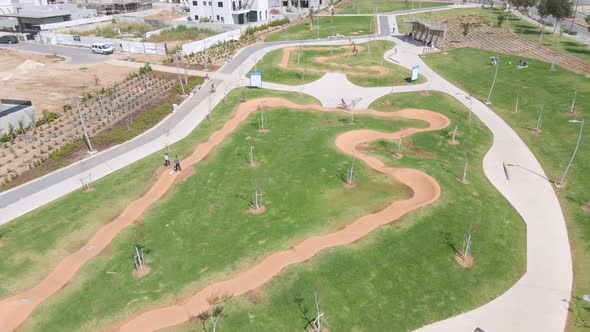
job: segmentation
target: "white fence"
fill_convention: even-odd
[[[96,42],[104,43],[112,46],[117,50],[123,52],[153,54],[166,55],[166,45],[161,43],[139,42],[129,41],[118,39],[114,39],[98,37],[80,36],[76,36],[75,39],[73,35],[65,34],[59,34],[41,31],[39,35],[42,43],[51,44],[55,44],[85,47],[90,48],[91,45]]]
[[[232,40],[239,40],[241,33],[241,29],[237,29],[222,33],[197,41],[191,43],[183,44],[182,47],[182,54],[185,55],[202,51],[220,42]]]
[[[220,42],[232,40],[239,40],[240,36],[244,32],[250,27],[257,27],[263,25],[268,24],[273,21],[284,18],[284,16],[276,16],[269,20],[259,22],[255,22],[245,25],[241,25],[239,28],[212,36],[201,40],[190,43],[184,44],[182,47],[182,54],[185,55],[202,51]]]
[[[41,30],[48,30],[59,29],[78,26],[80,25],[98,23],[103,22],[110,21],[114,18],[111,16],[102,16],[100,17],[93,17],[62,22],[45,24],[40,25]]]

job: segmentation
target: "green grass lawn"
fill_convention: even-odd
[[[74,34],[84,36],[95,36],[108,38],[131,37],[141,37],[147,32],[159,29],[159,27],[144,23],[129,23],[119,22],[117,23],[113,23],[97,28],[93,30],[82,31],[78,31],[70,30],[68,34]]]
[[[352,3],[341,10],[338,14],[371,14],[375,13],[375,6],[378,13],[390,12],[413,9],[437,7],[450,5],[452,3],[438,2],[428,2],[404,0],[405,1],[397,0],[352,0]]]
[[[319,46],[303,47],[298,65],[299,50],[293,50],[290,55],[289,68],[285,69],[279,66],[283,55],[283,49],[274,50],[265,55],[251,71],[257,70],[263,72],[263,81],[293,85],[305,84],[319,79],[327,72],[343,72],[347,74],[348,80],[357,85],[366,87],[385,86],[408,84],[407,79],[411,75],[411,71],[407,69],[384,60],[383,54],[393,48],[395,44],[387,41],[374,41],[369,43],[359,44],[358,48],[363,50],[356,56],[352,56],[352,50],[327,46]],[[386,68],[389,72],[384,75],[379,75],[377,71],[369,69],[370,66],[377,66]],[[330,60],[326,63],[321,63],[315,60],[318,57],[330,57],[332,56],[340,56]],[[421,83],[425,80],[421,78],[416,83]],[[343,68],[342,65],[351,67]],[[371,52],[369,53],[369,44]]]
[[[446,143],[454,124],[447,130],[420,134],[404,139],[403,159],[391,159],[391,151],[396,144],[390,141],[377,141],[364,149],[374,153],[393,166],[410,167],[420,169],[435,177],[442,187],[442,195],[439,201],[430,206],[409,214],[399,221],[384,227],[351,245],[327,250],[305,263],[288,268],[261,289],[230,301],[225,308],[226,316],[220,321],[218,329],[228,331],[301,331],[306,323],[294,299],[298,296],[304,297],[304,303],[310,310],[309,316],[314,317],[314,290],[320,291],[321,309],[325,314],[324,328],[331,331],[407,331],[474,308],[491,300],[512,286],[526,269],[525,225],[509,204],[489,183],[482,170],[482,159],[491,144],[492,135],[477,118],[467,121],[467,110],[450,96],[436,93],[426,98],[417,93],[402,93],[383,97],[372,104],[373,109],[389,110],[405,107],[418,107],[442,112],[455,122],[459,121],[459,145],[452,146]],[[464,232],[473,225],[473,249],[475,264],[469,269],[462,269],[455,261],[449,242],[460,248]],[[471,166],[467,178],[471,184],[465,185],[456,180],[462,173],[462,160],[466,146]],[[195,319],[191,323],[165,330],[169,332],[201,331],[201,322]]]
[[[88,263],[64,291],[40,307],[22,330],[67,331],[82,331],[91,330],[153,304],[173,301],[187,292],[195,290],[253,263],[272,252],[285,249],[309,236],[336,230],[362,216],[383,208],[394,200],[409,196],[408,189],[393,180],[362,165],[357,165],[358,180],[364,185],[353,191],[345,189],[342,180],[352,159],[334,148],[334,140],[337,134],[356,128],[373,128],[379,130],[394,130],[404,127],[422,127],[426,123],[401,120],[386,120],[365,116],[356,117],[354,125],[348,125],[346,114],[326,114],[282,109],[264,112],[269,133],[257,133],[257,114],[249,119],[204,161],[195,166],[196,175],[177,185],[159,202],[150,208],[142,220],[124,232],[97,258]],[[130,258],[133,243],[138,243],[148,248],[147,263],[151,268],[150,274],[139,280],[132,276],[133,263]],[[255,181],[262,189],[267,212],[261,215],[253,215],[246,212],[252,189],[250,181]],[[247,151],[251,142],[254,146],[255,158],[263,164],[254,170],[247,165]],[[239,102],[233,97],[229,103],[220,105],[212,114],[231,112]],[[264,90],[253,90],[260,94],[267,94]],[[238,90],[231,95],[240,95]]]
[[[511,29],[521,37],[531,40],[537,41],[541,44],[551,49],[562,52],[571,54],[585,60],[590,61],[590,50],[587,45],[577,42],[569,38],[565,35],[560,38],[556,35],[546,32],[543,33],[543,38],[541,42],[541,31],[537,25],[528,22],[518,16],[504,13],[506,18],[503,24],[503,27]],[[457,9],[432,12],[397,16],[397,25],[400,32],[408,32],[412,29],[410,25],[404,21],[416,18],[422,18],[434,21],[439,21],[453,17],[468,16],[480,18],[482,22],[488,25],[497,26],[497,19],[501,12],[498,8],[493,10],[478,8],[472,8],[468,9]]]
[[[558,180],[562,175],[573,151],[580,128],[578,124],[569,123],[568,120],[586,117],[590,103],[590,83],[586,77],[557,67],[555,71],[549,71],[550,64],[528,59],[528,69],[517,69],[507,62],[511,60],[514,64],[519,58],[508,55],[500,55],[501,63],[497,80],[491,99],[493,103],[490,107],[503,118],[519,135],[527,144],[539,160],[550,179]],[[590,172],[590,130],[585,130],[578,153],[566,180],[568,186],[557,191],[567,222],[570,240],[574,254],[574,280],[575,286],[574,297],[590,293],[590,278],[587,273],[590,269],[590,212],[582,208],[590,202],[590,191],[588,187],[588,176]],[[445,54],[428,55],[425,59],[429,66],[479,99],[484,100],[487,96],[493,75],[494,68],[488,64],[490,52],[472,49],[458,49]],[[529,128],[535,128],[541,104],[545,105],[542,123],[542,134],[533,134]],[[576,115],[568,114],[573,99],[574,88],[578,89]],[[519,93],[519,113],[514,113],[516,94]],[[588,321],[588,311],[581,310]],[[584,302],[578,302],[581,309]]]
[[[346,37],[368,35],[376,33],[377,29],[375,17],[371,16],[340,17],[334,16],[333,18],[329,17],[323,17],[319,19],[319,38],[326,38],[333,35],[340,34]],[[309,21],[272,34],[265,40],[266,42],[289,40],[297,40],[318,39],[318,19],[316,18],[313,23],[312,30],[309,26]]]
[[[183,25],[179,25],[166,30],[165,30],[156,35],[147,38],[147,41],[152,42],[182,41],[194,41],[201,40],[219,33],[207,28],[188,27]]]

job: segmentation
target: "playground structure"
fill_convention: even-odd
[[[416,40],[421,41],[431,47],[443,48],[445,44],[447,29],[446,25],[443,25],[439,23],[421,19],[413,19],[406,22],[413,25],[409,36]]]

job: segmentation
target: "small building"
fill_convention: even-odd
[[[0,15],[0,18],[17,18],[17,23],[16,30],[25,33],[35,33],[41,30],[41,25],[52,23],[57,23],[71,20],[71,12],[60,10],[53,10],[47,11],[19,11],[15,13]]]
[[[189,4],[191,16],[195,21],[203,21],[216,22],[228,24],[244,24],[269,20],[269,0],[190,0]]]
[[[0,132],[7,133],[9,128],[11,124],[15,129],[19,127],[19,121],[23,121],[24,126],[28,126],[32,121],[31,117],[34,117],[35,111],[31,101],[16,100],[6,99],[0,99]]]

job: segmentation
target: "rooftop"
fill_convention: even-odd
[[[55,10],[51,11],[22,11],[18,13],[4,14],[0,16],[0,17],[15,18],[36,18],[38,19],[43,18],[47,18],[65,16],[70,16],[71,14],[70,12],[61,10]]]

